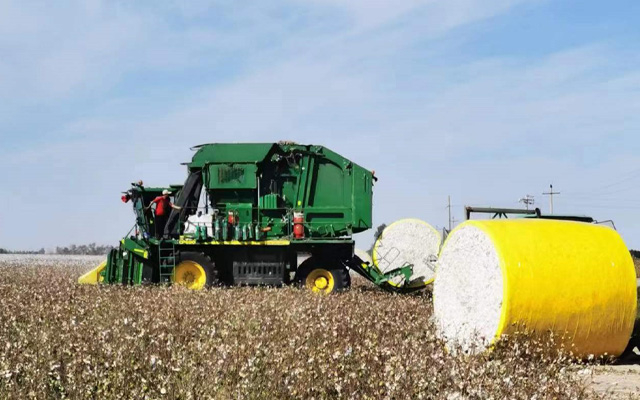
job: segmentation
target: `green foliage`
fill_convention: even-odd
[[[45,254],[45,250],[46,249],[42,248],[36,251],[29,250],[17,251],[8,250],[3,248],[0,248],[0,254],[21,254],[30,255],[41,254]]]
[[[96,243],[91,243],[87,245],[77,245],[73,244],[67,247],[56,247],[56,254],[67,255],[104,255],[108,253],[113,247],[104,245],[96,245]]]

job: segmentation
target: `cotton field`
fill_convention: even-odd
[[[590,368],[578,365],[539,342],[517,340],[501,343],[491,355],[450,355],[435,336],[431,320],[432,308],[430,295],[412,296],[392,295],[361,283],[346,293],[320,297],[296,288],[218,288],[194,293],[178,287],[77,286],[76,279],[81,273],[101,261],[101,257],[39,256],[4,256],[0,257],[0,399],[247,399],[331,399],[335,398],[442,399],[596,399],[584,382]]]

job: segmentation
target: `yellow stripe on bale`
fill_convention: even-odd
[[[503,335],[513,334],[524,327],[537,333],[550,332],[565,339],[564,345],[579,357],[608,355],[619,356],[627,345],[633,329],[637,308],[636,274],[631,256],[620,235],[614,230],[608,227],[569,221],[523,219],[506,221],[469,221],[456,228],[449,236],[440,255],[434,289],[434,312],[441,333],[450,347],[459,346],[470,352],[482,352]],[[497,299],[494,315],[481,308],[491,308],[492,298]],[[495,264],[496,277],[483,282],[486,276],[491,275],[491,264]],[[475,286],[471,280],[478,282],[472,293],[459,283]],[[485,315],[485,321],[494,319],[496,323],[485,324],[477,315]],[[485,338],[473,338],[472,334],[484,331]]]
[[[81,284],[89,284],[93,285],[98,284],[101,280],[100,272],[106,267],[107,261],[103,261],[100,265],[86,273],[80,277],[79,276],[78,283]]]

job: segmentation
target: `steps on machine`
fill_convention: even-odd
[[[173,276],[176,264],[175,246],[173,242],[160,241],[158,248],[159,272],[160,283],[169,283],[173,280]]]

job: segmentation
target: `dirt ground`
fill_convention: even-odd
[[[635,355],[623,361],[617,362],[611,365],[591,367],[592,371],[584,370],[577,372],[580,374],[584,374],[586,379],[590,380],[590,386],[598,393],[612,399],[640,399],[640,355]]]

